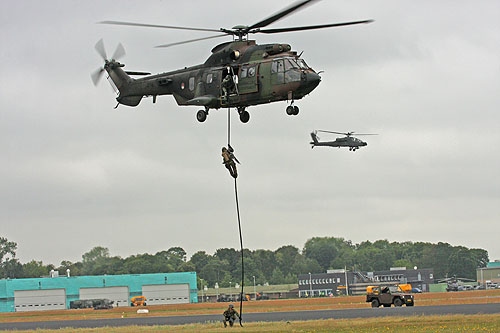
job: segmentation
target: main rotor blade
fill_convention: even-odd
[[[358,21],[339,23],[328,24],[309,26],[296,27],[282,28],[258,30],[254,31],[256,33],[264,33],[268,34],[288,32],[299,31],[318,29],[328,28],[335,27],[352,25],[359,24],[365,24],[373,22],[373,20],[365,20],[361,21]]]
[[[317,130],[319,132],[330,133],[334,134],[349,135],[348,133],[338,132],[333,131]]]
[[[101,39],[96,43],[95,48],[98,53],[103,59],[103,60],[107,60],[107,57],[103,41],[103,39]]]
[[[189,40],[172,43],[155,46],[155,48],[163,48],[168,47],[195,42],[205,40],[222,37],[230,35],[226,33],[225,33],[222,35],[218,35],[200,38]]]
[[[146,24],[129,22],[115,21],[102,21],[97,23],[102,24],[116,25],[129,26],[145,27],[162,28],[173,29],[184,30],[201,31],[212,32],[220,32],[222,31],[216,29],[196,28],[189,27],[169,26],[164,25]]]
[[[297,2],[289,7],[286,8],[272,15],[272,16],[252,25],[247,28],[247,31],[253,29],[259,28],[267,26],[272,23],[277,21],[297,10],[306,5],[311,4],[319,0],[302,0],[298,2]]]
[[[356,134],[356,136],[363,136],[376,135],[380,135],[378,134]]]
[[[112,59],[113,59],[117,60],[125,55],[125,50],[121,43],[117,46],[117,47],[112,57]]]

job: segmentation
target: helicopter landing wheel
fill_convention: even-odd
[[[287,107],[286,110],[287,115],[294,115],[295,111],[294,108],[295,107],[291,105]]]
[[[250,119],[250,115],[248,111],[242,111],[239,113],[240,121],[243,123],[247,123]]]
[[[298,106],[293,106],[293,115],[297,115],[299,114],[299,110]]]
[[[198,121],[200,122],[204,122],[206,119],[208,114],[209,113],[204,110],[199,110],[196,115]]]

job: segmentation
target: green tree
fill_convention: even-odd
[[[299,254],[299,249],[294,246],[290,245],[286,245],[279,248],[275,251],[275,256],[279,270],[284,276],[292,273],[292,269],[294,263],[296,258]],[[272,276],[271,279],[272,281]]]
[[[283,273],[279,268],[275,268],[273,271],[270,281],[269,280],[270,284],[283,284],[285,277]]]
[[[211,258],[207,264],[198,272],[199,276],[208,282],[209,286],[213,287],[217,281],[222,288],[221,283],[227,274],[229,275],[227,283],[233,279],[229,271],[229,263],[225,260],[221,260],[217,258]]]
[[[82,262],[72,263],[73,262],[67,260],[63,260],[57,268],[56,270],[58,271],[60,275],[66,275],[69,268],[70,272],[70,276],[76,276],[81,275],[82,266]]]
[[[406,259],[398,259],[397,261],[396,259],[392,265],[392,267],[404,267],[408,269],[412,269],[414,267],[410,261]]]
[[[323,269],[315,259],[309,259],[302,255],[298,255],[295,260],[292,267],[291,271],[295,278],[296,279],[299,274],[310,273],[308,272],[314,273],[318,273],[323,272]]]
[[[33,260],[29,262],[22,265],[23,273],[23,277],[28,278],[36,278],[44,276],[48,276],[50,271],[53,269],[53,265],[45,266],[43,265],[42,261],[37,261]]]
[[[258,283],[262,284],[270,280],[273,270],[277,266],[277,262],[274,251],[260,249],[253,252],[252,257],[256,266],[257,271],[257,275],[255,275],[259,281]]]
[[[208,255],[205,251],[199,251],[197,252],[191,256],[190,262],[195,266],[195,271],[200,272],[204,266],[208,263],[212,256]]]
[[[462,246],[458,246],[453,248],[453,252],[450,256],[449,261],[449,273],[458,277],[463,277],[471,279],[476,279],[476,270],[479,264],[475,257],[474,252]]]
[[[161,258],[164,260],[164,264],[169,264],[174,270],[178,270],[178,267],[185,262],[186,262],[186,254],[185,250],[180,247],[172,247],[165,251],[161,251],[155,254],[156,257]]]
[[[82,273],[86,275],[108,274],[107,269],[108,264],[106,262],[109,257],[109,249],[99,246],[97,246],[82,255]]]
[[[13,258],[14,259],[7,259],[3,264],[1,269],[0,270],[1,276],[5,278],[22,278],[23,276],[23,266],[17,259]]]
[[[10,241],[9,242],[7,238],[1,237],[0,238],[0,265],[4,264],[9,258],[14,258],[16,254],[17,244],[17,243]]]
[[[190,262],[183,262],[180,266],[179,264],[178,271],[181,272],[195,272],[196,270],[196,268],[194,264]]]
[[[305,243],[303,253],[307,258],[316,260],[322,268],[322,271],[325,271],[332,267],[329,266],[337,257],[339,252],[338,247],[336,243],[336,239],[332,237],[315,237],[310,239]]]

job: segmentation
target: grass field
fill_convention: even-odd
[[[150,314],[136,314],[137,308],[127,307],[116,308],[109,310],[95,310],[89,309],[8,313],[0,313],[0,322],[16,322],[62,320],[97,319],[130,317],[192,315],[199,314],[221,314],[228,303],[198,303],[196,304],[169,305],[147,306]],[[244,302],[244,313],[260,312],[339,309],[360,308],[368,308],[371,304],[365,302],[365,296],[352,296],[346,297],[299,299],[273,300]],[[453,292],[449,293],[431,293],[415,294],[415,306],[489,303],[500,303],[500,290],[483,290],[479,291]]]
[[[281,322],[266,323],[262,322],[244,324],[244,327],[223,328],[221,323],[196,324],[177,326],[134,326],[118,328],[78,329],[43,330],[31,331],[36,333],[51,332],[70,332],[81,333],[86,332],[99,333],[118,332],[122,333],[143,332],[500,332],[500,315],[449,315],[451,316],[401,317],[384,317],[384,318],[328,320]]]

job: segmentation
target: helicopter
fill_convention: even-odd
[[[356,132],[349,132],[345,133],[332,131],[316,130],[310,134],[313,141],[309,143],[312,145],[311,148],[317,146],[342,147],[349,147],[349,150],[354,152],[361,147],[367,146],[367,143],[353,136],[352,135]],[[328,141],[320,142],[316,132],[321,132],[328,133],[345,135],[345,137],[340,138],[336,138],[335,141]],[[359,135],[378,135],[376,134],[356,134]]]
[[[116,109],[120,104],[133,107],[138,106],[143,97],[151,97],[154,104],[160,95],[172,95],[179,106],[199,106],[205,108],[197,112],[196,117],[199,122],[204,122],[207,118],[210,109],[234,108],[238,111],[241,122],[246,123],[251,119],[246,107],[280,101],[290,102],[285,111],[289,115],[297,115],[300,109],[293,103],[312,92],[319,84],[321,80],[319,73],[313,70],[289,44],[277,43],[260,45],[247,36],[259,33],[270,34],[319,29],[370,23],[372,20],[270,29],[262,29],[303,7],[319,0],[301,0],[265,19],[249,26],[237,25],[230,29],[212,29],[172,26],[116,21],[103,21],[98,23],[112,25],[201,31],[217,33],[216,35],[156,46],[169,47],[214,38],[232,36],[234,40],[217,45],[211,50],[211,54],[203,64],[154,75],[147,72],[123,71],[124,64],[116,61],[126,54],[123,47],[120,43],[112,57],[108,59],[102,39],[97,42],[95,49],[104,61],[104,66],[90,75],[96,86],[105,71],[118,94]],[[132,76],[144,76],[139,78],[132,78]]]
[[[447,292],[454,291],[463,291],[464,289],[463,284],[464,286],[464,282],[473,282],[476,280],[466,278],[462,278],[458,277],[454,274],[452,277],[439,280],[438,283],[447,283],[447,287],[446,290]]]

